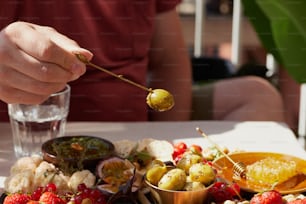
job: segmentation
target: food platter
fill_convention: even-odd
[[[306,160],[293,156],[279,153],[263,152],[242,152],[240,153],[235,153],[230,155],[231,159],[232,159],[236,162],[242,162],[246,165],[250,165],[256,162],[269,157],[270,158],[281,159],[287,161],[294,161],[296,164],[296,168],[300,173],[290,179],[284,183],[280,185],[276,185],[274,189],[278,191],[283,194],[293,194],[306,192],[306,180],[305,176],[306,172]],[[213,163],[221,170],[219,176],[229,182],[235,182],[240,186],[242,190],[253,193],[262,192],[268,190],[269,187],[262,185],[258,183],[255,184],[246,180],[248,179],[234,179],[233,174],[233,164],[229,160],[222,156]]]
[[[263,186],[253,186],[244,180],[233,180],[232,163],[222,156],[212,147],[208,147],[202,150],[200,145],[186,145],[184,142],[172,143],[166,140],[159,140],[151,138],[146,138],[134,141],[130,140],[120,140],[113,142],[108,141],[100,138],[99,141],[106,145],[109,154],[104,158],[98,162],[99,168],[96,167],[92,173],[97,177],[91,186],[92,189],[98,189],[103,192],[107,199],[112,200],[113,196],[125,191],[109,192],[107,188],[109,175],[105,177],[106,173],[115,171],[118,176],[121,171],[117,171],[119,162],[111,165],[110,161],[118,161],[118,158],[122,159],[127,158],[133,162],[133,165],[137,165],[137,171],[134,170],[136,166],[131,169],[134,173],[127,181],[120,185],[118,189],[128,189],[130,190],[116,198],[123,199],[125,204],[130,198],[130,203],[149,203],[151,204],[160,203],[160,196],[165,192],[166,197],[172,199],[177,199],[165,203],[178,203],[176,194],[187,194],[188,202],[191,202],[190,196],[197,194],[201,191],[186,191],[160,190],[160,188],[153,187],[143,181],[148,172],[148,168],[151,166],[154,159],[158,159],[165,165],[170,165],[169,162],[173,165],[177,164],[178,167],[184,169],[179,161],[183,161],[184,155],[193,155],[193,158],[201,157],[200,161],[216,167],[216,176],[214,181],[205,192],[208,197],[201,195],[206,201],[203,203],[209,203],[213,202],[213,195],[219,195],[211,190],[216,184],[224,181],[225,188],[221,187],[217,190],[232,192],[229,189],[233,187],[232,183],[234,182],[240,186],[241,198],[239,192],[235,191],[231,198],[226,200],[234,200],[235,204],[240,204],[242,200],[249,200],[258,192],[270,190]],[[239,161],[249,165],[268,157],[295,162],[297,170],[305,175],[306,171],[306,161],[297,157],[279,153],[265,152],[233,152],[228,154],[235,162]],[[40,159],[40,163],[35,166],[35,172],[41,172],[46,179],[52,176],[56,181],[61,174],[61,171],[57,171],[53,176],[52,170],[61,169],[57,162],[49,161],[44,153]],[[279,191],[284,196],[288,194],[297,194],[293,196],[303,196],[305,199],[306,185],[306,179],[298,177],[290,182],[294,182],[294,186],[276,186],[275,190]],[[17,174],[23,175],[24,169],[24,163],[29,168],[29,162],[34,158],[21,158],[13,165],[11,169],[16,170],[16,165],[20,171]],[[69,191],[74,188],[69,183],[74,183],[74,174],[68,179],[68,188],[60,189],[60,192]],[[78,141],[76,147],[76,141],[72,142],[68,146],[78,150],[82,147],[88,146]],[[44,184],[44,181],[37,180],[39,174],[34,173],[34,180],[27,178],[22,178],[31,180],[32,184],[40,182]],[[16,172],[6,180],[12,183],[20,177],[16,176]],[[50,152],[49,145],[42,146],[43,153]],[[133,191],[137,180],[141,182],[136,191]],[[196,195],[193,203],[199,203],[199,195]],[[67,137],[59,138],[61,146],[63,141],[67,141]],[[209,156],[208,152],[214,155],[214,159],[208,160]],[[3,199],[7,195],[3,194],[0,199],[0,203],[3,203]],[[42,167],[46,166],[47,161],[48,167],[45,171],[41,171]],[[76,193],[72,195],[79,195],[83,192],[75,191],[71,191]],[[54,141],[50,141],[45,144],[58,144]],[[91,173],[86,173],[86,181],[90,180],[88,176]],[[122,172],[126,173],[128,169],[122,168]],[[20,192],[16,190],[9,191],[9,187],[7,192]],[[85,136],[78,136],[77,139],[83,138]],[[140,174],[140,180],[135,177]],[[110,171],[112,166],[117,168]],[[108,164],[107,168],[101,164]],[[17,163],[22,160],[27,162]],[[159,192],[151,189],[159,189]],[[98,173],[102,172],[104,176]],[[55,164],[56,168],[51,165]],[[97,139],[95,136],[91,138]],[[163,149],[162,153],[159,149]],[[114,156],[117,160],[113,160]],[[174,161],[170,161],[171,157]]]

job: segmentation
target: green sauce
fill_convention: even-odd
[[[100,138],[98,138],[87,136],[72,136],[66,137],[58,138],[51,143],[51,149],[50,147],[51,154],[55,155],[57,159],[57,164],[59,168],[67,174],[71,174],[76,171],[82,170],[86,167],[86,163],[93,162],[98,162],[98,160],[102,159],[112,154],[114,150],[113,144]]]
[[[83,137],[73,137],[70,139],[57,142],[54,142],[52,145],[53,152],[58,156],[65,158],[74,158],[93,159],[101,157],[102,157],[109,153],[110,149],[110,145],[97,138]]]

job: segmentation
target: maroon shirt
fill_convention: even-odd
[[[146,85],[148,58],[147,54],[150,47],[150,43],[154,26],[154,16],[158,13],[172,9],[177,5],[180,0],[70,0],[49,0],[45,1],[37,0],[8,0],[0,2],[0,28],[4,27],[8,24],[17,20],[25,21],[41,25],[54,27],[57,31],[64,34],[79,43],[80,46],[89,50],[94,53],[93,62],[127,78],[141,84]],[[87,73],[79,79],[71,83],[72,88],[71,105],[69,116],[69,120],[94,121],[141,121],[148,120],[148,110],[145,99],[147,92],[119,80],[100,71],[88,67]],[[0,121],[7,119],[6,104],[1,102],[0,107]]]

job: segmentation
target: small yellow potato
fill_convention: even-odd
[[[156,186],[162,177],[167,171],[167,169],[166,165],[162,162],[158,160],[154,160],[151,165],[147,171],[146,175],[146,179],[152,184]]]
[[[189,191],[191,191],[202,190],[206,188],[205,185],[200,182],[187,182],[184,188],[184,190]]]
[[[179,168],[184,170],[186,174],[189,174],[189,168],[194,164],[198,163],[202,161],[202,157],[197,154],[189,153],[185,153],[183,156],[178,162],[176,166]]]
[[[208,185],[212,183],[215,179],[216,175],[213,169],[210,165],[202,163],[196,163],[198,164],[194,164],[190,167],[189,172],[190,179],[195,182],[200,182],[207,186]]]
[[[162,189],[169,190],[183,190],[184,187],[186,183],[186,178],[187,178],[186,174],[184,170],[177,168],[175,168],[170,170],[165,174],[164,174],[158,183],[158,187]]]

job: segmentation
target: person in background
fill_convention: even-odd
[[[68,120],[79,121],[135,121],[158,120],[190,120],[193,112],[198,112],[192,108],[192,82],[190,60],[180,27],[180,20],[175,8],[179,4],[180,0],[137,0],[125,1],[113,0],[109,1],[91,0],[65,1],[57,0],[43,1],[9,0],[0,2],[0,67],[0,120],[7,120],[6,103],[20,103],[33,104],[42,102],[50,94],[60,90],[68,83],[72,86],[71,106]],[[282,102],[276,90],[265,81],[255,77],[245,77],[217,82],[213,86],[212,96],[210,100],[212,116],[207,119],[230,120],[266,120],[283,121]],[[151,88],[164,88],[174,95],[176,104],[172,110],[165,112],[154,112],[149,109],[145,101],[147,93],[143,90],[125,83],[94,68],[86,67],[76,58],[75,53],[81,53],[94,63],[136,82]],[[201,109],[211,109],[208,106]]]

